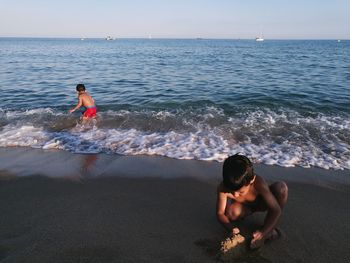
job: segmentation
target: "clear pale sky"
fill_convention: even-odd
[[[162,0],[0,0],[0,37],[104,37],[108,35],[119,38],[138,37],[169,38],[193,38],[197,37],[210,38],[254,38],[262,33],[265,38],[276,39],[350,39],[350,0],[207,0],[176,0],[172,1]]]

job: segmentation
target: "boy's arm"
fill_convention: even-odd
[[[258,182],[257,183],[257,189],[265,201],[267,206],[267,214],[265,218],[263,227],[261,231],[262,237],[260,238],[263,238],[267,236],[273,229],[276,225],[281,215],[281,209],[276,199],[272,193],[271,192],[268,185],[265,181],[265,180],[260,177]]]
[[[231,233],[235,234],[239,232],[239,229],[233,226],[231,222],[227,216],[226,217],[225,211],[227,203],[227,199],[226,194],[220,191],[220,186],[218,186],[217,191],[217,196],[216,211],[216,215],[218,220],[224,227],[226,229]]]
[[[73,112],[82,106],[82,99],[80,95],[78,98],[78,102],[77,105],[72,109],[68,111],[71,113]]]

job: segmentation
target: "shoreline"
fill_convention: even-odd
[[[82,154],[72,153],[61,150],[51,149],[47,150],[24,147],[20,147],[6,148],[0,147],[0,171],[5,171],[10,174],[17,176],[41,175],[51,177],[90,177],[88,176],[97,177],[115,176],[122,177],[152,177],[167,178],[192,177],[210,181],[221,180],[221,175],[222,163],[217,161],[187,160],[177,159],[161,156],[136,155],[128,156],[124,155],[97,153],[99,154]],[[343,170],[325,169],[314,167],[309,168],[297,167],[285,167],[274,165],[258,164],[254,164],[255,173],[263,175],[267,180],[285,180],[295,182],[320,185],[325,184],[337,184],[350,185],[350,170]],[[177,169],[179,165],[181,169]]]
[[[215,250],[212,244],[225,237],[225,232],[216,220],[215,211],[216,185],[220,180],[222,163],[214,162],[178,160],[165,157],[94,155],[74,154],[61,151],[20,148],[0,149],[0,262],[215,262],[213,255],[207,252]],[[255,171],[269,181],[282,180],[286,181],[289,187],[289,200],[283,214],[279,226],[283,233],[282,238],[265,245],[259,253],[247,256],[243,255],[242,259],[234,262],[281,262],[281,257],[286,262],[349,262],[350,254],[347,243],[350,229],[347,223],[350,219],[350,206],[347,201],[350,197],[349,170],[325,170],[314,168],[288,168],[264,165],[255,165]],[[246,221],[247,226],[257,226],[263,222],[263,214],[255,214]]]

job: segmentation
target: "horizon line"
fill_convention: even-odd
[[[114,37],[113,36],[114,40],[125,39],[146,39],[151,41],[152,40],[255,40],[255,37],[251,38],[228,38],[206,37],[151,37],[153,38],[145,37]],[[88,39],[92,39],[96,40],[98,39],[105,40],[106,37],[69,37],[57,36],[59,37],[53,36],[0,36],[0,38],[11,38],[42,39],[84,39],[84,40]],[[264,37],[264,40],[341,40],[345,41],[350,40],[350,38],[268,38]]]

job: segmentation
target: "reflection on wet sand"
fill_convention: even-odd
[[[85,178],[86,177],[90,177],[88,176],[92,174],[92,171],[95,167],[96,162],[98,159],[98,155],[96,154],[88,154],[83,157],[81,163],[81,177]]]

